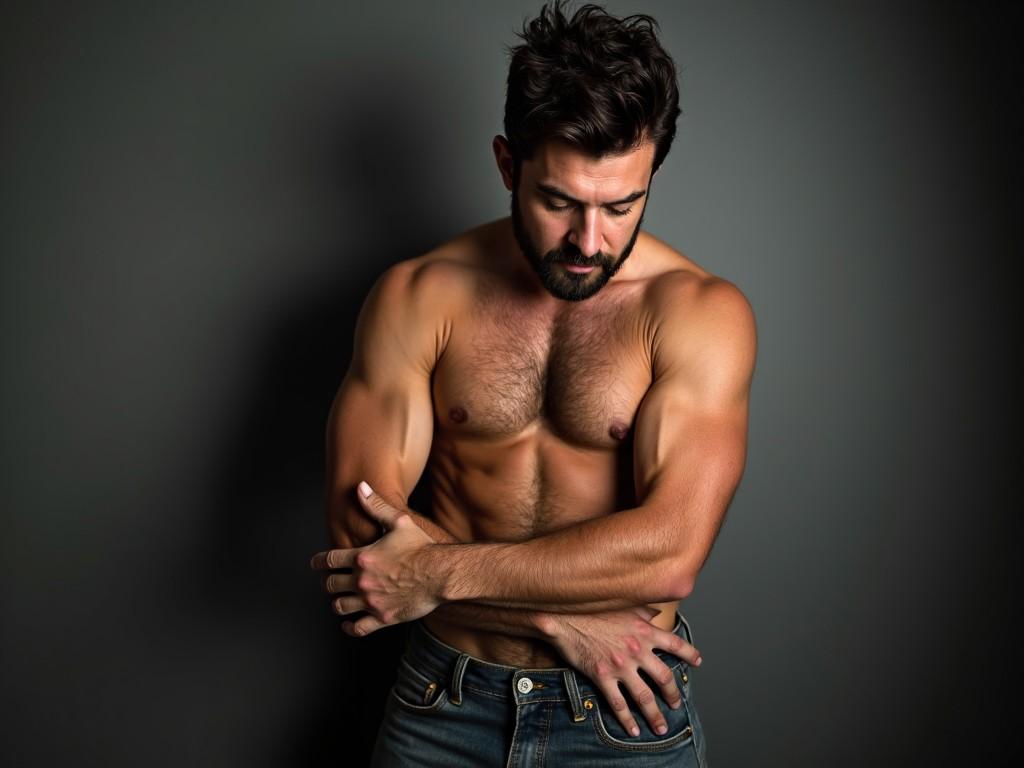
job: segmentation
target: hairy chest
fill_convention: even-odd
[[[434,373],[433,390],[435,417],[439,426],[458,435],[488,439],[510,438],[538,427],[567,444],[594,449],[615,449],[631,437],[635,416],[651,380],[647,334],[641,302],[636,291],[619,290],[607,295],[545,313],[500,295],[483,295],[464,319],[453,327],[447,348]]]

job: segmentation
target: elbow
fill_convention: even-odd
[[[659,584],[658,595],[652,598],[650,602],[670,602],[684,600],[692,593],[696,580],[696,573],[687,565],[675,562],[663,568],[663,577]]]
[[[689,597],[692,592],[695,585],[695,575],[687,573],[678,576],[671,586],[672,592],[672,600],[683,600]]]

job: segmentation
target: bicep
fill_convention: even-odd
[[[362,545],[377,538],[379,531],[357,503],[354,488],[363,479],[391,503],[402,508],[425,468],[432,440],[433,420],[430,379],[434,356],[434,341],[424,320],[416,316],[416,304],[409,299],[409,286],[403,286],[394,275],[385,275],[368,297],[357,326],[352,363],[332,405],[327,427],[327,514],[332,536],[338,545]]]
[[[634,456],[634,476],[638,502],[672,508],[712,488],[719,488],[725,496],[731,496],[742,472],[746,453],[747,412],[746,403],[721,410],[704,410],[685,397],[673,392],[668,384],[654,385],[638,416]]]
[[[637,416],[634,451],[634,475],[638,501],[663,511],[709,547],[742,474],[746,453],[748,400],[755,355],[756,339],[752,313],[742,294],[729,284],[711,289],[702,311],[695,311],[674,325],[668,323],[661,338],[655,378]]]
[[[377,527],[363,513],[354,495],[356,485],[363,479],[395,506],[403,506],[425,467],[431,444],[432,420],[429,389],[417,382],[377,392],[357,377],[350,376],[342,383],[328,418],[327,446],[328,517],[333,538],[346,537],[351,544],[362,545],[378,537]]]

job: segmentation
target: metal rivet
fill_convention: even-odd
[[[687,726],[684,730],[683,734],[683,738],[687,738],[691,736],[693,731],[691,726]]]
[[[592,701],[588,699],[589,700],[585,700],[583,705],[585,709],[589,710],[593,710],[594,705]]]
[[[429,704],[432,697],[437,688],[437,682],[430,682],[426,688],[423,698],[423,705]]]
[[[682,673],[682,677],[681,677],[683,684],[688,683],[688,676],[686,673]]]

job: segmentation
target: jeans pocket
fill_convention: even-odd
[[[659,752],[675,748],[684,749],[688,746],[695,749],[694,732],[696,724],[691,721],[687,698],[688,694],[686,665],[681,665],[674,670],[675,678],[683,697],[680,709],[672,709],[655,693],[659,709],[666,720],[667,732],[663,735],[655,734],[637,706],[626,697],[632,714],[640,730],[640,734],[634,737],[627,733],[603,697],[594,697],[594,706],[591,717],[597,737],[607,747],[630,752]]]
[[[428,672],[422,672],[413,667],[405,657],[400,660],[396,681],[391,691],[391,696],[398,705],[407,710],[426,714],[440,711],[449,701],[449,694],[443,678]]]

